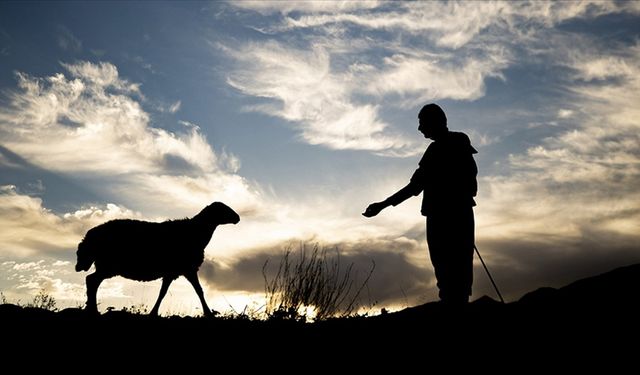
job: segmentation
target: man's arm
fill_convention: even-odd
[[[377,215],[382,210],[391,205],[396,206],[411,197],[420,194],[424,188],[422,175],[423,173],[422,168],[418,168],[414,173],[409,183],[398,191],[383,201],[370,204],[362,215],[366,217],[372,217]]]

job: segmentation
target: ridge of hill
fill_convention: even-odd
[[[3,326],[3,341],[12,345],[10,349],[35,345],[43,338],[58,341],[70,338],[76,340],[71,347],[80,351],[95,347],[107,348],[116,343],[121,353],[135,354],[138,347],[166,349],[167,343],[192,341],[196,338],[205,339],[206,346],[198,349],[228,353],[234,349],[258,344],[260,351],[276,353],[284,349],[295,352],[318,351],[349,347],[355,350],[367,348],[368,352],[412,352],[435,348],[439,351],[459,351],[461,347],[474,343],[476,351],[500,350],[504,353],[519,353],[523,350],[542,350],[549,353],[563,353],[570,348],[582,353],[607,350],[620,354],[636,347],[625,343],[634,342],[640,330],[640,264],[634,264],[574,282],[561,288],[541,288],[525,295],[517,301],[503,304],[485,296],[474,301],[463,308],[453,308],[434,302],[376,316],[334,319],[309,324],[292,321],[263,321],[235,318],[153,317],[112,310],[99,316],[88,314],[79,309],[67,309],[57,312],[6,304],[0,306],[0,320]],[[189,347],[171,346],[179,352]]]

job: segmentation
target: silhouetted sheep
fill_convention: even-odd
[[[87,271],[94,262],[96,271],[86,277],[87,295],[87,311],[97,311],[96,296],[98,287],[103,280],[116,276],[122,276],[126,278],[141,281],[149,281],[162,278],[162,286],[157,300],[150,314],[157,315],[161,302],[173,280],[182,275],[192,284],[202,304],[204,315],[210,315],[211,311],[207,305],[198,279],[197,272],[204,259],[204,250],[217,226],[221,224],[238,223],[241,217],[233,210],[221,202],[214,202],[191,219],[171,220],[160,223],[133,220],[113,220],[90,229],[78,247],[76,271]]]

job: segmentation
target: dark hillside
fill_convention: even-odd
[[[362,351],[368,353],[420,353],[458,351],[465,346],[472,345],[476,354],[497,351],[514,359],[532,352],[544,353],[548,356],[597,354],[612,353],[623,358],[635,358],[640,321],[640,263],[577,281],[560,289],[542,288],[525,295],[518,301],[504,305],[488,297],[479,298],[463,309],[451,309],[434,302],[379,316],[338,319],[309,324],[286,321],[255,321],[240,319],[179,317],[157,318],[125,312],[110,311],[102,315],[90,315],[79,309],[67,309],[55,312],[6,304],[0,306],[0,319],[2,323],[5,343],[11,343],[9,350],[42,344],[44,338],[51,349],[117,348],[121,354],[134,356],[138,347],[153,350],[181,352],[187,350],[186,342],[193,342],[199,353],[230,353],[241,348],[260,354],[324,353],[333,356]]]

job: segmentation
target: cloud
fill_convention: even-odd
[[[20,91],[9,93],[10,105],[0,111],[0,123],[4,146],[37,165],[54,171],[92,173],[132,173],[144,171],[161,171],[167,156],[181,157],[191,165],[205,171],[215,169],[215,156],[207,142],[195,127],[182,135],[149,126],[149,117],[136,100],[126,94],[139,94],[139,86],[120,79],[116,67],[107,63],[94,64],[83,62],[73,65],[63,64],[73,78],[69,80],[62,74],[40,79],[18,73]],[[55,143],[44,143],[41,139],[56,139]]]
[[[351,95],[352,86],[357,84],[349,74],[333,73],[331,69],[330,54],[324,47],[317,46],[310,51],[289,48],[274,41],[264,44],[251,43],[235,48],[218,45],[237,62],[236,67],[230,74],[227,81],[230,85],[246,94],[277,101],[250,108],[287,120],[300,130],[302,139],[311,144],[321,144],[333,149],[354,149],[378,151],[385,150],[404,152],[413,146],[413,142],[397,134],[387,131],[388,125],[379,119],[377,106],[368,104],[359,104],[352,100]]]
[[[306,14],[295,17],[286,17],[279,29],[315,28],[332,24],[346,24],[371,29],[378,29],[393,32],[401,31],[416,35],[420,34],[424,37],[434,41],[439,45],[457,48],[467,43],[482,30],[497,21],[502,10],[510,6],[497,2],[484,2],[480,4],[431,2],[426,3],[400,4],[396,6],[384,6],[379,9],[362,12],[345,12],[337,15],[327,14]]]
[[[561,287],[579,279],[605,272],[624,265],[640,262],[640,254],[636,235],[621,236],[615,232],[583,230],[580,235],[572,236],[557,235],[551,232],[530,233],[519,238],[514,236],[496,237],[486,236],[479,240],[479,248],[503,296],[509,301],[514,301],[539,287]],[[424,236],[423,232],[415,231],[406,237],[366,239],[359,241],[323,245],[331,260],[336,255],[333,250],[338,249],[340,266],[344,269],[353,263],[354,271],[352,275],[356,281],[363,282],[375,261],[375,268],[359,299],[364,309],[379,306],[397,309],[421,304],[438,299],[434,275],[425,243],[410,238]],[[263,269],[266,265],[267,279],[272,281],[286,248],[293,251],[290,259],[295,263],[299,256],[300,241],[289,241],[234,258],[220,259],[207,258],[199,270],[200,279],[217,295],[237,292],[250,293],[256,298],[264,296],[265,284]],[[474,290],[473,299],[486,295],[499,299],[477,257],[474,264]],[[311,248],[307,242],[307,252]]]
[[[152,73],[153,74],[158,74],[158,73],[153,65],[149,63],[141,56],[138,55],[133,57],[130,59],[144,69]]]
[[[139,191],[144,191],[146,199],[158,202],[177,202],[189,196],[198,199],[190,199],[182,212],[190,212],[203,207],[215,199],[252,204],[256,200],[250,185],[228,167],[237,167],[237,159],[232,155],[215,153],[198,126],[191,124],[186,125],[183,132],[172,132],[152,126],[149,114],[143,110],[140,101],[144,99],[138,85],[121,78],[116,67],[109,63],[78,62],[73,64],[62,64],[69,76],[60,73],[44,78],[33,77],[17,72],[18,89],[7,93],[8,105],[0,109],[0,132],[3,146],[36,166],[52,171],[99,181],[97,188],[114,199],[143,208],[145,203]],[[150,215],[171,215],[171,206],[164,209],[156,205],[160,210]],[[176,102],[170,110],[178,110],[181,102]],[[164,183],[160,188],[152,185],[160,182]],[[141,185],[141,190],[131,184]],[[56,140],[48,143],[42,140]]]
[[[487,250],[490,260],[511,283],[521,278],[513,287],[521,293],[535,285],[553,284],[559,286],[573,279],[639,261],[640,221],[640,150],[640,114],[636,103],[640,102],[640,47],[636,44],[603,50],[591,42],[580,38],[569,40],[562,38],[563,46],[570,42],[576,49],[560,48],[549,40],[554,61],[558,61],[571,70],[565,89],[574,94],[564,99],[563,105],[577,109],[559,113],[566,123],[564,129],[522,153],[510,155],[511,174],[481,179],[478,215],[479,245]]]
[[[41,198],[26,195],[19,193],[14,185],[0,186],[0,225],[4,228],[0,235],[0,247],[2,251],[2,257],[11,257],[15,259],[26,259],[46,256],[74,261],[77,245],[89,228],[105,221],[118,218],[135,218],[141,215],[115,204],[107,204],[103,206],[88,206],[73,212],[60,215],[54,213],[44,207]]]
[[[560,109],[558,112],[558,117],[562,119],[569,118],[574,114],[574,111],[569,109]]]
[[[58,214],[44,207],[41,198],[23,194],[14,186],[0,186],[0,225],[3,229],[0,233],[0,272],[3,276],[0,280],[0,288],[9,302],[29,303],[35,295],[42,291],[56,299],[58,308],[81,306],[85,300],[85,274],[74,272],[77,245],[90,228],[110,220],[123,218],[140,219],[143,215],[116,204],[87,205],[74,211]],[[135,282],[121,279],[111,279],[101,285],[99,294],[102,302],[109,305],[130,306],[131,296],[143,294],[145,286]]]
[[[175,113],[179,111],[181,107],[181,103],[180,99],[169,106],[168,111],[168,112],[173,113]]]
[[[76,52],[80,52],[82,49],[82,41],[75,36],[68,28],[62,25],[58,25],[57,30],[57,40],[58,46],[64,50],[70,50]]]
[[[621,196],[626,196],[634,190],[625,187],[637,186],[640,170],[636,162],[640,156],[637,146],[640,142],[638,131],[640,127],[640,112],[635,104],[640,100],[640,65],[637,61],[640,56],[640,45],[636,43],[629,48],[624,47],[609,56],[602,56],[602,52],[598,52],[595,56],[582,53],[578,55],[570,54],[566,62],[575,72],[573,81],[568,84],[568,89],[574,93],[572,108],[580,108],[581,116],[571,129],[561,133],[557,137],[546,139],[538,146],[530,148],[525,155],[512,157],[512,164],[518,168],[545,172],[550,180],[563,184],[581,183],[602,193],[603,198],[611,197],[610,191],[625,192]],[[611,68],[606,71],[600,67],[605,60]],[[616,77],[616,80],[602,80],[608,77]]]
[[[57,308],[74,307],[81,306],[86,297],[86,292],[83,275],[76,273],[69,262],[45,260],[27,262],[13,261],[5,261],[0,264],[0,270],[5,277],[1,284],[5,296],[10,303],[19,303],[26,304],[31,302],[34,296],[42,292],[55,299]],[[122,283],[107,280],[100,288],[99,293],[101,300],[120,298],[131,298],[124,290]]]
[[[486,77],[501,77],[500,70],[507,66],[506,52],[496,48],[489,48],[481,54],[459,61],[444,54],[440,55],[405,49],[401,52],[381,59],[379,66],[358,63],[352,51],[345,53],[337,52],[341,47],[328,47],[328,43],[311,45],[311,51],[289,47],[273,40],[263,44],[249,43],[235,48],[220,46],[235,62],[227,81],[233,87],[248,95],[268,99],[266,103],[252,106],[248,108],[285,119],[301,132],[301,139],[307,143],[337,149],[369,150],[381,154],[397,156],[417,155],[423,149],[416,142],[382,120],[379,108],[386,99],[404,107],[438,99],[474,100],[484,95]],[[342,70],[334,71],[332,59],[341,59],[345,55],[349,64]],[[399,94],[401,99],[392,99]],[[375,48],[371,45],[362,48]]]
[[[342,270],[346,270],[349,266],[353,265],[350,277],[358,287],[362,285],[374,266],[373,272],[359,300],[365,307],[375,303],[383,306],[422,303],[427,299],[426,295],[433,292],[434,282],[432,270],[425,266],[426,258],[416,242],[405,238],[392,240],[388,239],[369,240],[355,243],[341,243],[324,246],[328,262],[337,262]],[[269,280],[273,280],[286,249],[291,251],[290,260],[295,265],[301,255],[299,242],[287,242],[243,256],[229,261],[206,260],[199,272],[200,277],[212,288],[222,291],[230,291],[241,290],[247,292],[259,293],[265,290],[263,267]],[[313,246],[307,245],[306,249],[307,255],[311,254]]]
[[[445,55],[439,56],[419,52],[412,55],[404,54],[397,54],[384,59],[384,66],[381,70],[371,71],[366,77],[362,77],[359,81],[368,82],[365,91],[368,93],[381,95],[399,94],[408,98],[411,105],[417,105],[424,102],[442,99],[465,100],[475,100],[485,95],[485,80],[489,77],[498,77],[504,79],[500,71],[508,66],[508,59],[504,50],[488,48],[484,56],[476,55],[461,61],[453,61],[449,59]]]
[[[440,46],[457,49],[463,47],[485,32],[514,34],[518,36],[524,36],[535,28],[547,28],[567,20],[586,17],[593,18],[605,14],[620,12],[638,12],[637,6],[632,4],[595,1],[567,2],[524,2],[408,2],[391,5],[382,2],[365,9],[345,9],[337,14],[329,14],[310,9],[298,9],[303,14],[287,17],[273,30],[287,30],[303,28],[318,28],[338,24],[352,25],[372,30],[383,30],[389,32],[402,32],[428,39]]]
[[[298,131],[303,142],[335,149],[366,150],[385,155],[406,156],[419,154],[420,147],[384,119],[390,109],[414,107],[431,101],[448,99],[473,101],[485,96],[487,79],[494,78],[505,80],[504,71],[520,58],[523,50],[535,54],[540,42],[536,39],[559,23],[578,18],[591,18],[606,14],[636,10],[628,5],[598,2],[545,3],[541,2],[486,2],[480,3],[438,2],[380,3],[356,4],[328,3],[321,6],[282,2],[259,4],[242,2],[231,4],[241,8],[259,10],[265,17],[256,22],[267,22],[268,26],[258,28],[267,34],[261,41],[214,43],[217,47],[234,61],[227,78],[228,84],[245,94],[266,100],[246,108],[286,120]],[[591,68],[595,74],[605,66],[604,62]]]
[[[599,230],[593,231],[584,229],[579,236],[565,237],[547,233],[539,233],[535,236],[523,236],[519,239],[515,238],[491,239],[484,240],[478,244],[483,256],[489,264],[490,270],[504,297],[509,301],[517,300],[527,293],[541,287],[562,287],[580,279],[607,272],[616,268],[640,262],[640,251],[637,235],[620,235],[620,233]],[[476,266],[474,293],[478,296],[485,294],[496,297],[483,269]]]
[[[0,153],[0,167],[14,169],[18,169],[22,168],[22,165],[16,162],[3,153]]]
[[[252,10],[265,14],[279,13],[286,14],[294,12],[311,12],[334,13],[360,9],[372,9],[377,7],[382,2],[376,1],[363,1],[359,2],[355,1],[242,1],[230,3],[235,7]]]

